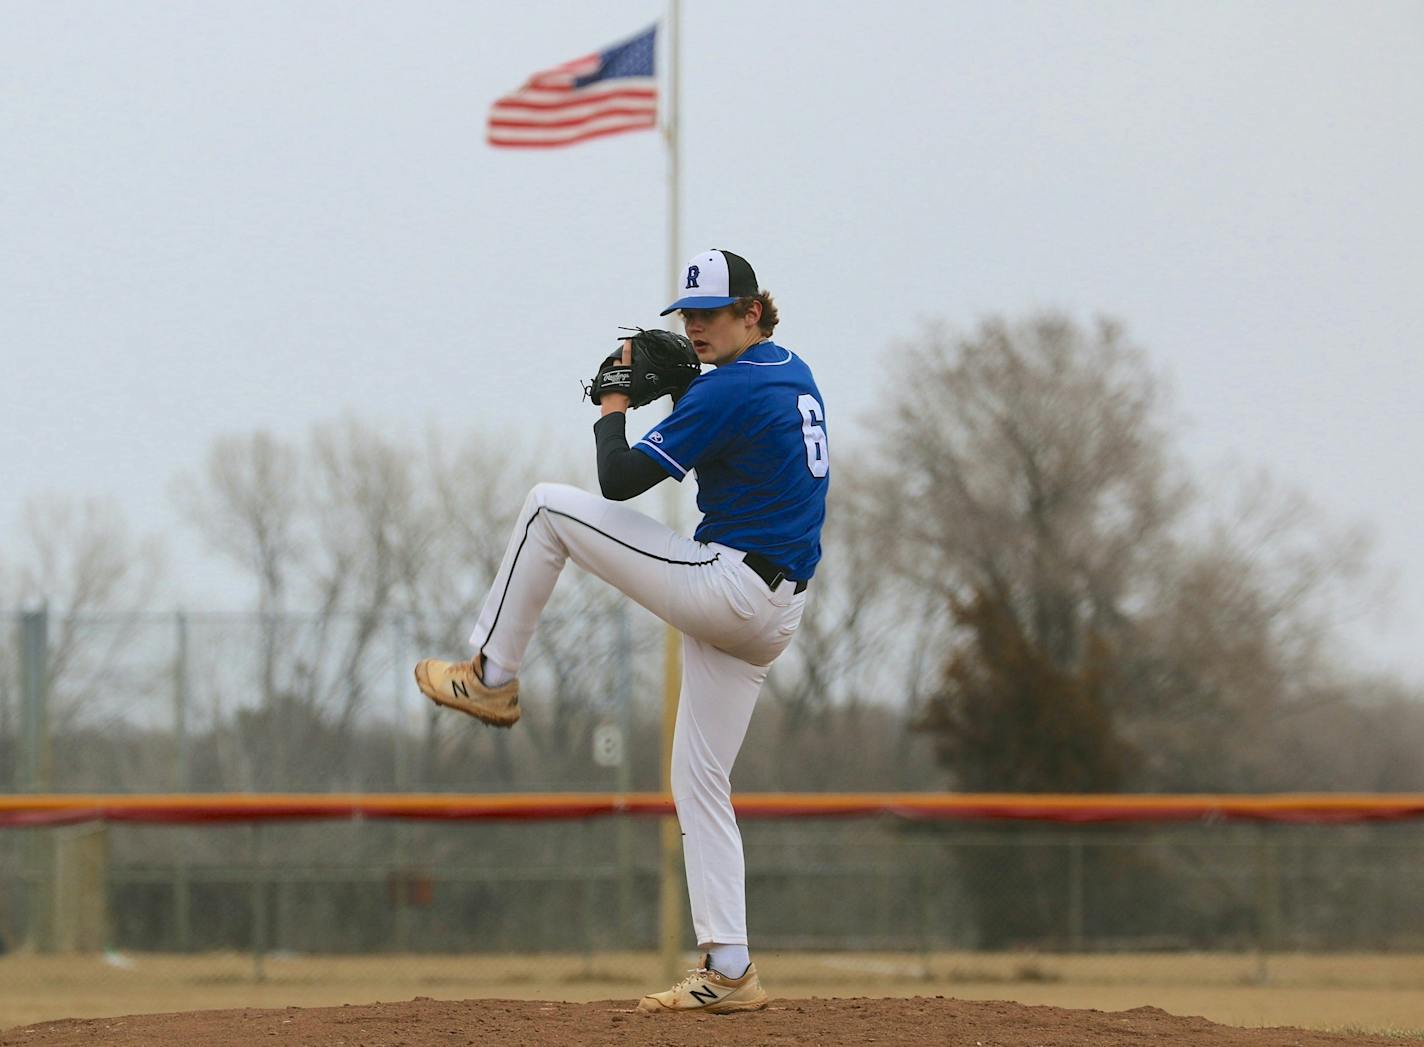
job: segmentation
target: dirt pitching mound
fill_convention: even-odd
[[[1248,1029],[1219,1025],[1197,1017],[1178,1017],[1152,1007],[1110,1012],[943,998],[776,999],[762,1012],[731,1015],[650,1016],[637,1013],[630,1001],[602,1001],[582,1004],[509,1000],[438,1001],[422,997],[406,1002],[314,1008],[220,1010],[48,1022],[0,1032],[0,1047],[70,1047],[188,1045],[243,1047],[301,1044],[305,1047],[453,1047],[537,1044],[552,1047],[704,1047],[708,1044],[787,1047],[851,1044],[980,1047],[1140,1047],[1145,1043],[1167,1047],[1326,1047],[1330,1045],[1402,1044],[1404,1039],[1279,1028]]]

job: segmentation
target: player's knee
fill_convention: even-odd
[[[670,785],[674,801],[677,806],[713,798],[722,798],[730,795],[730,784],[728,776],[715,766],[690,759],[679,759],[675,757],[671,764]]]
[[[541,482],[536,484],[531,488],[527,500],[531,504],[538,507],[544,507],[552,505],[558,506],[567,502],[570,496],[584,495],[588,494],[577,488],[567,484],[548,482]]]
[[[693,775],[688,767],[683,763],[674,759],[671,766],[670,775],[670,788],[675,804],[681,805],[683,797],[690,795],[694,789]]]
[[[540,509],[548,507],[555,490],[559,485],[545,482],[541,482],[534,485],[529,491],[526,497],[523,513],[526,517],[538,514]]]

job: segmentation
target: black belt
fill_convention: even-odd
[[[785,569],[778,566],[759,554],[753,553],[747,553],[743,561],[748,566],[767,584],[768,588],[775,590],[781,582],[789,577]],[[799,594],[807,588],[809,581],[793,579],[795,586],[794,592]]]

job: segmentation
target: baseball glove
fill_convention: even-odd
[[[622,346],[602,361],[598,373],[585,389],[591,400],[597,405],[605,392],[620,393],[629,397],[629,409],[643,406],[665,395],[671,395],[675,403],[702,369],[691,343],[686,337],[661,329],[624,328],[635,331],[631,338],[632,350],[631,365],[622,364]]]

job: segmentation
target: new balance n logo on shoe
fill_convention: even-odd
[[[512,679],[497,688],[486,688],[470,662],[449,662],[427,659],[416,665],[415,678],[421,692],[437,704],[458,710],[494,726],[505,727],[513,725],[519,718],[517,679]]]
[[[646,995],[638,1004],[639,1013],[696,1013],[717,1014],[761,1009],[766,1006],[769,998],[759,981],[754,965],[749,964],[741,978],[733,979],[705,966],[694,971],[667,991]]]

